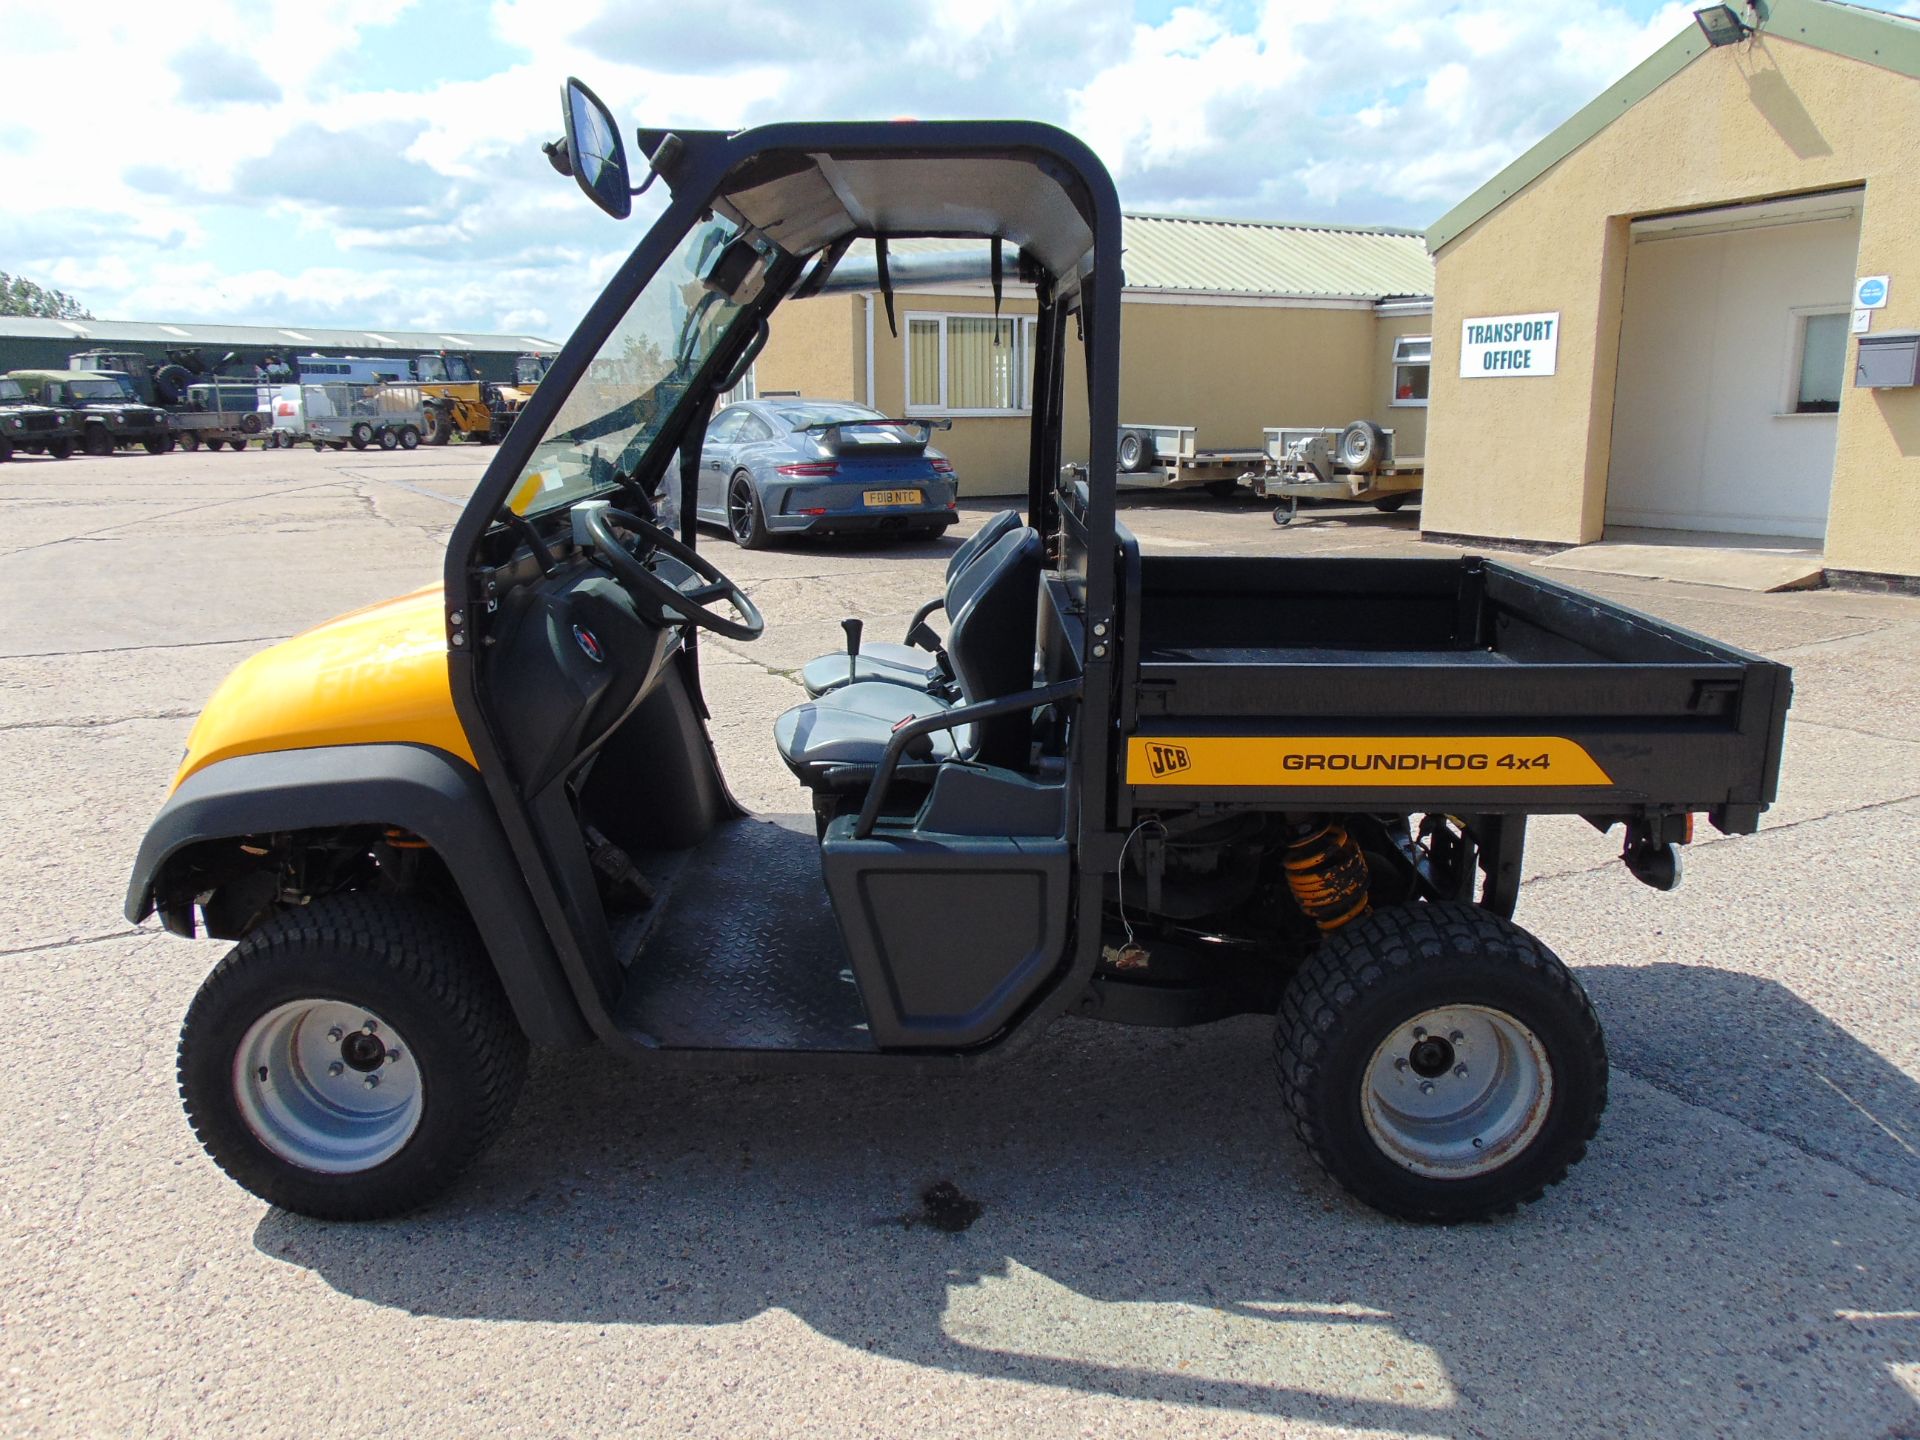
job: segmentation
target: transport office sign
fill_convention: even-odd
[[[1555,373],[1560,325],[1559,311],[1528,314],[1471,318],[1463,321],[1460,378],[1482,378],[1550,376]]]

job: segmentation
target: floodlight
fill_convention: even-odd
[[[1712,47],[1721,47],[1733,44],[1753,33],[1753,28],[1744,22],[1728,4],[1719,4],[1694,11],[1694,18]]]

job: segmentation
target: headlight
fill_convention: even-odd
[[[122,424],[126,423],[126,414],[117,412],[113,416],[115,424]]]
[[[19,429],[22,425],[22,421],[18,418],[9,418],[7,422],[9,429]]]

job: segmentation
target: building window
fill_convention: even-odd
[[[1425,407],[1428,403],[1431,362],[1431,336],[1402,336],[1396,340],[1393,354],[1392,397],[1390,404],[1397,407]]]
[[[908,413],[933,412],[958,415],[1016,415],[1031,410],[1034,322],[1032,317],[967,314],[915,314],[907,316],[906,391]]]
[[[1838,411],[1845,377],[1845,359],[1850,314],[1843,310],[1804,313],[1800,319],[1795,371],[1796,381],[1793,399],[1793,414],[1834,413]]]

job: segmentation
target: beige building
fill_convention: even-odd
[[[1415,459],[1424,451],[1432,270],[1422,237],[1409,231],[1131,215],[1126,217],[1121,412],[1126,424],[1194,427],[1197,446],[1214,449],[1258,449],[1268,426],[1336,426],[1367,418],[1395,432],[1395,456]],[[1008,284],[998,318],[986,284],[896,289],[894,335],[878,294],[832,295],[782,306],[753,374],[757,393],[861,400],[893,416],[949,416],[954,426],[934,441],[954,462],[964,495],[1013,494],[1024,490],[1033,299]],[[1070,331],[1065,455],[1086,454],[1084,370]],[[937,249],[939,241],[893,249]]]
[[[1431,430],[1422,525],[1429,536],[1573,546],[1626,530],[1767,536],[1821,550],[1830,580],[1920,589],[1920,387],[1887,383],[1914,352],[1901,333],[1920,330],[1920,23],[1823,0],[1772,0],[1770,12],[1741,5],[1710,12],[1440,220],[1427,235],[1436,263]]]

